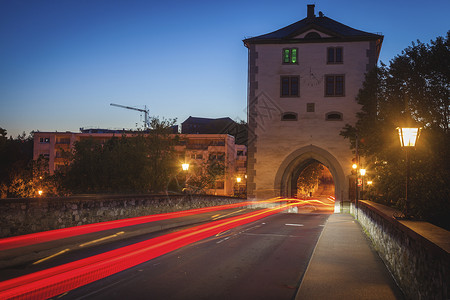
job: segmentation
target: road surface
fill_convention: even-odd
[[[121,272],[68,292],[55,298],[64,299],[233,299],[290,299],[294,297],[323,227],[329,215],[312,213],[308,214],[280,213],[255,222],[229,230],[151,260]]]

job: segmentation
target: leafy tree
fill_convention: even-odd
[[[226,167],[224,160],[218,159],[208,159],[208,161],[201,164],[197,164],[190,167],[190,174],[187,180],[187,187],[189,191],[196,194],[205,193],[207,189],[214,189],[216,180],[223,179],[225,175]]]
[[[17,184],[21,176],[27,178],[22,178],[23,181],[30,177],[31,169],[31,164],[33,156],[33,139],[32,135],[26,136],[25,133],[14,138],[7,138],[7,130],[0,127],[0,197],[23,197],[23,194],[14,192],[12,189],[10,192],[10,188],[13,183]]]
[[[319,179],[322,174],[323,166],[321,163],[317,162],[313,162],[307,166],[301,173],[297,181],[297,186],[298,194],[302,193],[306,194],[312,191],[317,187],[319,183]]]
[[[358,137],[359,154],[364,157],[369,176],[373,176],[374,184],[368,195],[374,200],[399,207],[404,207],[406,169],[405,154],[399,143],[396,127],[418,125],[423,128],[416,150],[411,152],[411,174],[408,189],[408,200],[411,208],[409,212],[417,218],[428,220],[445,227],[449,228],[450,205],[448,199],[450,199],[450,133],[449,129],[450,119],[450,104],[449,100],[450,90],[450,30],[445,38],[440,37],[428,44],[418,42],[414,43],[391,61],[389,67],[384,65],[369,72],[356,100],[363,107],[357,115],[359,121],[354,125],[346,125],[340,134],[351,140],[351,148],[355,148],[356,137]]]
[[[160,192],[165,190],[171,177],[175,171],[175,155],[173,147],[177,138],[170,137],[171,127],[175,121],[165,120],[160,121],[154,117],[151,122],[151,130],[137,133],[132,137],[115,137],[103,142],[92,138],[79,141],[75,144],[73,153],[67,153],[70,162],[65,170],[57,174],[63,183],[64,188],[74,193],[123,192]]]

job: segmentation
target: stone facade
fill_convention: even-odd
[[[149,215],[184,210],[241,202],[244,199],[216,196],[172,195],[168,196],[164,195],[111,195],[107,196],[73,197],[63,198],[1,199],[0,204],[2,215],[0,222],[0,238],[82,225],[115,220]]]
[[[449,295],[450,271],[450,232],[425,222],[411,221],[402,221],[392,218],[395,210],[369,201],[359,201],[359,207],[357,212],[357,217],[381,257],[401,288],[407,299],[448,299]]]
[[[248,99],[249,142],[248,147],[248,198],[253,199],[264,199],[276,196],[293,196],[297,178],[303,169],[313,161],[318,161],[329,169],[334,178],[336,203],[348,199],[348,176],[351,172],[352,153],[349,148],[349,142],[338,134],[346,124],[354,124],[360,107],[354,100],[365,78],[365,73],[376,65],[383,37],[353,29],[323,16],[314,17],[314,5],[309,5],[308,18],[271,33],[243,41],[249,52]],[[328,89],[333,76],[343,78],[343,91],[330,96]],[[284,85],[294,85],[298,81],[298,94],[286,95]],[[342,55],[337,62],[329,62],[329,56],[333,49],[338,49]],[[295,60],[286,64],[284,53],[295,50]],[[297,80],[293,83],[286,78]]]

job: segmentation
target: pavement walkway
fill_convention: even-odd
[[[359,223],[355,221],[351,214],[333,214],[329,218],[316,246],[312,257],[297,294],[295,300],[312,299],[404,299],[403,295],[381,259],[372,247],[370,242]]]

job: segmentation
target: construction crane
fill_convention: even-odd
[[[139,111],[144,113],[144,130],[149,128],[150,126],[149,115],[149,111],[145,105],[144,108],[145,109],[142,109],[126,106],[112,103],[109,105],[119,107],[127,109]]]

